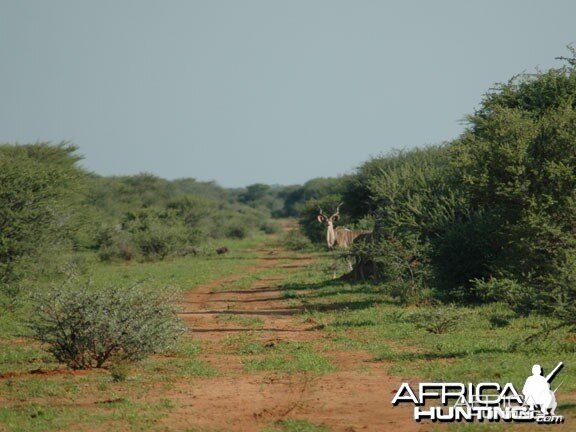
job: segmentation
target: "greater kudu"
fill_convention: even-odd
[[[341,227],[334,228],[334,224],[340,219],[339,209],[343,203],[340,203],[332,216],[328,217],[324,214],[321,208],[319,208],[319,213],[316,219],[321,223],[322,223],[327,227],[326,238],[328,248],[331,250],[337,247],[341,249],[348,250],[359,237],[365,237],[371,234],[373,231],[363,230],[352,230]]]

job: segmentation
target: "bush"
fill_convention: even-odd
[[[113,381],[116,382],[123,382],[127,380],[129,376],[130,371],[129,366],[125,363],[118,363],[109,367],[109,371]]]
[[[416,314],[412,317],[415,322],[417,327],[422,328],[431,333],[436,334],[441,334],[450,332],[455,329],[460,322],[467,322],[463,318],[461,309],[459,309],[453,306],[442,306],[424,310]]]
[[[299,216],[307,202],[322,200],[325,196],[334,195],[340,197],[345,190],[348,178],[347,176],[335,178],[317,178],[310,180],[301,186],[293,186],[285,187],[282,195],[284,202],[282,216],[295,217]],[[335,205],[341,201],[336,201]]]
[[[137,258],[145,260],[161,260],[184,249],[190,243],[194,243],[198,237],[195,229],[187,227],[174,209],[144,208],[134,212],[126,212],[120,224],[113,228],[105,228],[98,234],[99,254],[103,262],[115,258],[120,258],[127,261]]]
[[[270,221],[266,221],[261,224],[259,228],[263,233],[268,234],[276,234],[280,232],[281,231],[281,227],[276,222]]]
[[[29,145],[0,145],[0,291],[6,292],[9,286],[15,293],[17,284],[26,274],[35,258],[42,252],[44,248],[66,243],[70,228],[71,213],[69,209],[77,200],[84,174],[76,165],[80,158],[75,153],[77,148],[64,143],[56,146],[43,143]]]
[[[282,246],[289,250],[295,251],[299,251],[310,250],[313,246],[312,242],[298,230],[292,230],[287,232],[282,236],[281,241]]]
[[[80,247],[99,248],[102,259],[107,260],[114,258],[156,260],[178,253],[189,245],[203,244],[212,239],[233,238],[245,238],[260,230],[271,234],[278,229],[271,219],[270,211],[258,201],[249,205],[238,202],[240,192],[236,190],[226,190],[211,182],[198,182],[191,178],[169,181],[144,173],[135,176],[117,177],[90,176],[82,216],[76,217],[83,230],[75,235],[74,240]],[[105,236],[99,235],[96,228],[100,225],[105,225],[104,231],[112,231],[112,235]],[[118,235],[114,233],[120,231],[125,235]]]
[[[463,199],[459,186],[453,182],[449,164],[450,156],[447,146],[434,146],[428,148],[396,153],[372,159],[359,169],[357,180],[350,182],[359,197],[369,197],[366,205],[371,208],[376,218],[372,242],[356,245],[353,251],[357,258],[356,275],[387,283],[402,301],[412,303],[426,301],[430,296],[429,288],[435,286],[437,273],[432,261],[438,241],[453,225],[455,220],[461,217],[464,210],[462,205]]]
[[[186,243],[185,236],[185,232],[177,226],[168,224],[164,225],[158,223],[151,226],[146,230],[137,232],[133,234],[135,243],[138,247],[140,252],[145,259],[150,260],[161,260],[181,249]]]
[[[31,324],[36,339],[49,345],[49,350],[58,361],[66,364],[73,369],[99,368],[111,364],[140,360],[149,355],[172,347],[183,329],[174,309],[174,296],[167,291],[155,291],[138,286],[123,288],[111,286],[96,289],[86,284],[77,284],[69,282],[60,288],[43,295],[36,296],[36,312]]]
[[[576,155],[573,150],[576,140],[576,68],[560,68],[529,75],[521,75],[498,87],[485,96],[480,108],[474,115],[469,117],[470,127],[452,147],[453,165],[466,194],[470,214],[479,215],[469,231],[473,236],[461,235],[461,242],[452,242],[452,246],[457,252],[471,250],[469,268],[475,267],[476,271],[467,275],[469,280],[482,279],[487,282],[483,285],[477,282],[465,284],[473,289],[492,286],[491,291],[504,291],[515,310],[524,312],[537,311],[543,313],[553,312],[560,297],[570,297],[576,270],[570,258],[576,251]],[[473,245],[469,238],[475,238]]]
[[[476,303],[506,300],[517,313],[553,313],[568,325],[576,327],[575,287],[576,269],[576,133],[576,57],[568,60],[570,66],[538,73],[520,75],[488,92],[476,113],[468,117],[469,125],[460,138],[449,144],[379,157],[365,163],[348,182],[348,189],[342,195],[355,220],[368,213],[374,214],[376,220],[372,245],[355,252],[364,268],[356,268],[356,274],[369,276],[413,297],[418,297],[429,286],[441,300]]]
[[[235,225],[235,224],[227,227],[226,231],[226,237],[229,238],[239,239],[243,239],[247,237],[249,233],[249,231],[247,227],[242,225]]]
[[[129,261],[135,258],[138,254],[137,247],[134,243],[130,233],[123,231],[117,231],[107,228],[98,233],[97,240],[100,246],[99,252],[99,256],[102,261],[109,261],[115,258],[119,258],[125,261]]]

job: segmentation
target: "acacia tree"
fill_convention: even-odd
[[[357,181],[352,183],[358,197],[365,200],[365,205],[374,209],[375,223],[372,241],[355,244],[354,250],[358,263],[352,274],[385,282],[393,291],[406,301],[419,301],[430,295],[430,287],[435,285],[437,268],[433,259],[438,242],[454,222],[460,218],[464,206],[461,189],[453,180],[449,165],[450,155],[447,146],[433,146],[427,148],[398,153],[372,159],[359,169]]]
[[[14,293],[17,282],[32,258],[38,254],[47,243],[54,243],[63,239],[73,213],[69,211],[74,202],[81,185],[84,174],[76,165],[80,158],[76,153],[77,147],[64,143],[51,146],[48,142],[29,145],[0,145],[0,289],[5,293]]]
[[[459,139],[443,147],[376,158],[360,168],[353,182],[350,195],[362,200],[361,205],[375,213],[376,223],[373,242],[359,247],[360,262],[367,267],[364,273],[405,290],[424,291],[431,287],[440,298],[470,302],[506,300],[520,312],[554,312],[565,319],[576,316],[576,158],[576,62],[572,61],[567,67],[517,76],[486,94],[479,109],[469,117],[469,127]]]
[[[562,68],[516,77],[486,95],[480,109],[469,118],[470,127],[453,146],[453,162],[459,180],[465,188],[470,213],[476,215],[472,229],[483,226],[479,236],[484,238],[482,246],[476,245],[483,258],[483,271],[472,284],[472,288],[481,288],[486,296],[507,299],[522,311],[549,311],[566,302],[566,296],[573,299],[573,279],[576,275],[575,255],[576,245],[576,69],[571,65]]]

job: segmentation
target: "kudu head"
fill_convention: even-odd
[[[336,235],[334,231],[334,223],[340,219],[339,208],[344,203],[340,203],[337,208],[333,215],[329,217],[325,215],[319,206],[319,213],[317,219],[320,223],[324,224],[327,228],[327,233],[326,237],[328,248],[330,249],[334,248],[336,241]]]

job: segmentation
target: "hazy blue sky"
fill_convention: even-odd
[[[576,1],[479,0],[365,1],[272,1],[166,1],[0,0],[0,142],[70,141],[79,146],[87,168],[101,174],[131,174],[146,171],[168,178],[189,177],[217,181],[226,186],[242,186],[257,182],[286,184],[301,183],[316,176],[333,176],[349,172],[367,158],[393,148],[406,148],[454,139],[463,130],[462,118],[477,106],[483,93],[495,82],[504,81],[519,72],[561,65],[554,57],[568,54],[565,45],[576,41]]]

